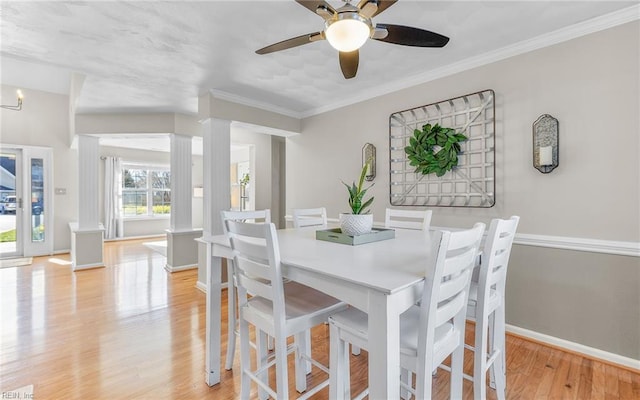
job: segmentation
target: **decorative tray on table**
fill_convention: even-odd
[[[357,245],[389,239],[393,239],[395,236],[395,232],[393,229],[377,228],[373,228],[370,233],[354,236],[350,236],[341,232],[341,228],[332,228],[334,229],[318,230],[316,232],[316,239],[337,243],[351,245]]]

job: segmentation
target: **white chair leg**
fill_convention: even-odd
[[[351,346],[351,354],[355,355],[356,356],[360,355],[361,351],[361,350],[358,346],[352,345]]]
[[[350,392],[350,376],[349,353],[349,344],[340,338],[339,329],[334,325],[330,323],[330,344],[329,377],[330,381],[329,386],[329,399],[351,399]]]
[[[496,347],[496,338],[497,338],[495,330],[496,326],[496,320],[495,318],[496,316],[495,311],[489,315],[487,330],[488,341],[487,348],[487,355],[493,354]],[[486,367],[489,368],[489,374],[490,378],[489,381],[489,385],[492,389],[496,389],[496,383],[495,370],[492,365]]]
[[[288,381],[287,358],[287,344],[286,337],[282,337],[285,335],[275,335],[280,337],[274,338],[275,344],[275,349],[274,349],[276,360],[276,391],[278,394],[278,398],[284,400],[288,400],[289,396],[288,391]]]
[[[263,332],[256,329],[256,363],[258,369],[264,365],[266,365],[268,361],[267,334]],[[258,390],[258,398],[261,400],[267,400],[269,397],[269,393],[263,389],[259,387]],[[258,375],[259,379],[265,382],[269,383],[269,369]]]
[[[474,372],[473,377],[474,395],[474,399],[478,400],[478,399],[482,400],[486,399],[486,380],[487,362],[488,316],[483,316],[485,317],[476,319],[475,334],[475,341],[474,345],[475,349],[474,356]]]
[[[432,375],[427,372],[428,371],[423,371],[423,366],[429,366],[429,369],[432,364],[432,359],[428,358],[424,364],[422,360],[418,360],[418,366],[415,376],[416,383],[415,384],[415,399],[432,399]]]
[[[502,357],[503,366],[505,367],[504,372],[505,377],[506,375],[506,330],[505,313],[504,302],[495,312],[495,317],[496,328],[495,332],[497,345],[499,345]]]
[[[307,365],[309,362],[303,358],[303,355],[309,355],[307,348],[309,343],[309,331],[307,331],[296,334],[294,339],[296,348],[295,353],[295,372],[296,390],[300,393],[304,392],[307,388],[306,378],[307,372]]]
[[[463,391],[463,373],[464,351],[464,342],[463,339],[457,348],[451,355],[451,377],[450,375],[451,383],[450,381],[451,389],[451,399],[462,399]]]
[[[502,357],[498,356],[494,362],[491,369],[495,370],[496,388],[496,393],[498,400],[506,400],[506,377],[504,373],[505,367],[502,361]]]
[[[492,370],[494,370],[495,382],[495,387],[498,400],[504,400],[506,397],[506,347],[504,311],[503,305],[496,310],[494,318],[495,328],[494,333],[494,346],[500,353],[494,362]]]
[[[241,319],[239,323],[240,336],[241,368],[241,390],[240,394],[242,400],[247,400],[250,398],[251,380],[247,372],[251,370],[249,336],[249,325],[245,320]]]
[[[307,330],[306,332],[305,330],[305,353],[310,359],[312,355],[311,344],[311,330]],[[310,374],[312,371],[312,363],[309,361],[305,361],[305,368],[306,374]]]
[[[225,369],[227,370],[231,370],[233,365],[235,353],[236,341],[237,318],[236,313],[236,303],[237,295],[235,286],[233,282],[233,266],[231,260],[227,259],[227,277],[228,313],[228,323],[227,346]]]
[[[407,386],[411,387],[412,376],[412,372],[407,369],[402,368],[401,373],[401,379],[400,377],[401,382],[404,382]],[[405,400],[410,400],[411,396],[411,392],[405,388],[401,387],[400,397]]]

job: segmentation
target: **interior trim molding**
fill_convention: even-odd
[[[199,265],[195,264],[190,264],[178,266],[172,266],[166,263],[164,268],[167,272],[171,273],[183,271],[193,269],[197,269]]]
[[[477,56],[473,57],[421,74],[414,75],[401,80],[379,85],[374,89],[359,91],[357,95],[320,107],[298,112],[292,110],[214,89],[209,91],[214,97],[244,105],[278,113],[294,118],[302,119],[368,100],[373,98],[432,81],[519,55],[614,27],[640,19],[640,3],[626,8],[526,40]]]
[[[513,244],[541,247],[569,250],[590,252],[625,256],[640,257],[640,242],[635,242],[615,241],[596,239],[555,236],[527,234],[517,233]]]
[[[303,113],[294,111],[283,107],[276,106],[272,104],[229,93],[215,89],[210,89],[209,91],[212,96],[219,99],[251,107],[284,115],[290,117],[299,119],[302,118]]]
[[[197,281],[196,286],[196,288],[206,294],[207,290],[207,284],[200,281]],[[221,283],[221,289],[223,290],[227,288],[228,286],[229,285],[225,282]]]
[[[512,325],[506,323],[506,331],[519,336],[566,350],[583,355],[589,358],[603,361],[609,363],[618,365],[631,370],[636,373],[640,373],[640,360],[638,360],[602,350],[577,343],[555,337]]]
[[[404,89],[422,84],[519,55],[550,46],[640,19],[640,4],[639,4],[579,23],[498,49],[426,72],[377,86],[373,89],[361,92],[356,96],[345,99],[341,101],[305,111],[300,118],[304,118],[330,111]]]
[[[572,237],[517,233],[514,240],[514,244],[520,245],[551,248],[567,250],[588,252],[636,257],[640,257],[640,242],[621,241],[617,241],[598,239]],[[456,228],[446,227],[432,226],[431,229],[446,230],[456,230]],[[340,220],[333,218],[327,218],[328,222],[337,224]],[[384,227],[384,223],[374,221],[374,226],[379,227]],[[285,218],[286,221],[292,221],[292,217],[288,214]]]

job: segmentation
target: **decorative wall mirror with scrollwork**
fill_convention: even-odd
[[[492,89],[474,93],[391,114],[389,121],[390,143],[390,202],[392,206],[492,207],[495,203],[495,94]],[[424,174],[416,171],[416,167],[411,165],[405,149],[410,143],[416,129],[421,130],[425,124],[438,124],[442,127],[455,129],[456,132],[465,135],[467,139],[461,142],[456,166],[439,177],[434,173]]]

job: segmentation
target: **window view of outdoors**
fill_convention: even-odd
[[[32,242],[42,242],[45,240],[44,213],[45,208],[44,201],[43,163],[43,159],[39,158],[33,158],[31,162],[31,238]]]
[[[16,157],[12,154],[0,154],[0,253],[10,253],[16,251],[16,180],[15,176],[16,172]]]
[[[143,216],[166,215],[170,214],[171,203],[170,180],[170,173],[168,170],[137,167],[129,167],[125,166],[123,173],[123,188],[122,193],[123,215],[126,217]]]

